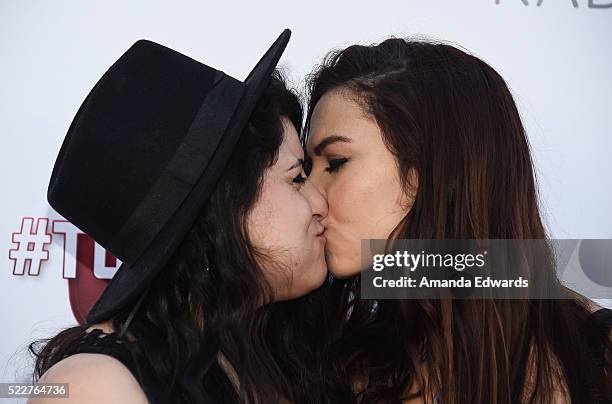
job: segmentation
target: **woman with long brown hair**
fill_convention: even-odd
[[[360,298],[360,239],[547,239],[547,235],[539,213],[536,185],[527,137],[509,89],[500,75],[484,61],[446,44],[392,38],[373,46],[355,45],[330,54],[310,78],[310,98],[306,124],[307,152],[311,161],[309,179],[327,199],[330,209],[325,220],[326,256],[329,269],[335,276],[330,287],[335,325],[331,331],[334,339],[327,348],[324,369],[332,403],[353,400],[363,403],[435,402],[444,403],[591,403],[612,401],[612,346],[608,327],[612,320],[611,312],[562,286],[559,281],[554,285],[562,299],[520,300],[487,299],[455,300],[369,300]]]

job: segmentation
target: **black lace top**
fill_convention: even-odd
[[[134,346],[129,346],[136,344],[119,337],[119,332],[105,333],[100,329],[94,329],[89,332],[83,332],[63,357],[66,357],[80,353],[95,353],[108,355],[114,357],[127,367],[138,382],[149,402],[153,404],[183,402],[173,395],[169,388],[169,380],[159,380],[154,370],[148,365],[134,357]],[[219,398],[211,393],[234,391],[234,387],[217,364],[213,364],[211,368],[212,377],[210,382],[214,385],[205,399],[203,404],[218,404],[237,403],[235,397],[226,396]]]
[[[65,356],[69,356],[79,353],[96,353],[109,355],[117,359],[125,365],[131,372],[139,383],[151,403],[173,402],[170,398],[164,395],[164,386],[157,381],[152,371],[142,364],[138,364],[125,344],[131,344],[120,339],[117,333],[105,334],[101,329],[96,329],[84,334]],[[593,341],[601,341],[606,340],[596,333],[607,333],[612,326],[612,309],[600,309],[589,316],[587,328]],[[604,363],[605,347],[600,344],[593,344],[592,348],[594,357],[603,372]],[[588,401],[592,403],[608,403],[593,396],[594,401]]]
[[[157,384],[154,380],[154,376],[152,371],[138,364],[132,353],[126,345],[131,343],[120,339],[118,333],[114,332],[109,334],[105,333],[100,329],[93,329],[92,331],[83,333],[82,335],[67,353],[65,357],[80,353],[95,353],[108,355],[114,357],[127,367],[139,383],[150,403],[155,403],[166,402],[157,397],[159,394],[155,387]]]

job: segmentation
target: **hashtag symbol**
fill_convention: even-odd
[[[48,218],[38,218],[35,228],[34,225],[34,219],[30,217],[21,218],[22,220],[20,232],[12,234],[12,242],[16,244],[14,249],[9,250],[9,258],[14,261],[13,275],[23,275],[28,267],[28,275],[38,276],[40,271],[41,262],[47,260],[49,254],[46,246],[51,243],[51,234],[47,232]]]

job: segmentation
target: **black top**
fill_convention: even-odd
[[[125,365],[131,372],[139,383],[150,403],[158,403],[170,401],[167,396],[163,396],[163,386],[156,380],[152,370],[137,363],[133,357],[131,352],[126,345],[130,343],[119,339],[118,334],[115,332],[108,334],[104,333],[99,329],[95,329],[88,333],[84,333],[82,337],[77,341],[72,349],[67,352],[66,356],[73,355],[79,353],[96,353],[109,355],[117,359]],[[599,332],[607,334],[607,328],[612,328],[612,310],[604,308],[591,314],[588,319],[587,326],[590,336],[595,339],[592,341],[599,341],[606,340],[597,335]],[[594,358],[597,364],[603,371],[604,363],[604,347],[599,343],[594,343],[592,346]]]
[[[67,353],[65,357],[80,353],[95,353],[108,355],[114,357],[127,367],[139,383],[150,403],[158,403],[165,402],[158,397],[159,393],[154,390],[154,386],[158,385],[154,380],[154,376],[153,372],[145,367],[138,365],[132,353],[125,344],[131,343],[120,339],[118,333],[114,332],[109,334],[105,333],[100,329],[94,329],[89,332],[84,332]]]
[[[71,347],[66,352],[63,358],[80,353],[95,353],[108,355],[117,359],[127,367],[138,382],[149,402],[153,404],[166,403],[173,403],[179,401],[169,390],[169,381],[156,378],[156,372],[149,365],[138,360],[133,353],[135,349],[128,346],[136,343],[127,341],[119,336],[118,332],[105,333],[100,329],[94,329],[89,332],[84,331]],[[237,401],[232,397],[225,395],[221,398],[212,395],[213,390],[221,392],[233,391],[234,387],[218,364],[213,364],[211,368],[212,378],[210,382],[214,384],[205,400],[205,404],[233,403]]]

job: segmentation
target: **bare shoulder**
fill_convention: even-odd
[[[68,383],[69,397],[66,402],[79,402],[98,403],[117,402],[146,403],[147,399],[139,384],[128,368],[118,360],[108,355],[89,353],[80,353],[66,358],[54,365],[40,378],[39,383]],[[57,399],[50,398],[29,399],[30,404],[56,403]]]

